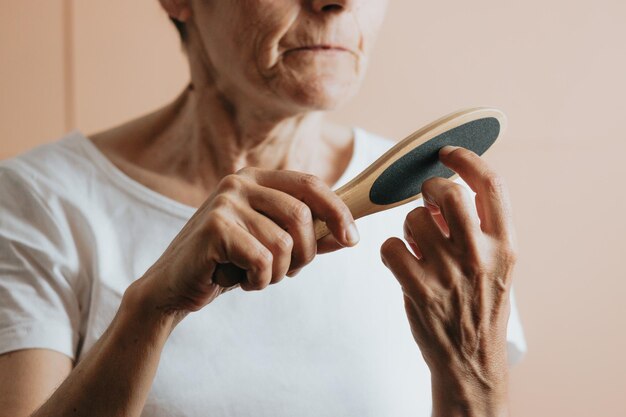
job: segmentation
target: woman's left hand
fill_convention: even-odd
[[[506,334],[509,311],[509,294],[513,268],[516,261],[515,241],[508,196],[503,182],[478,155],[464,148],[445,147],[440,152],[440,161],[459,174],[476,193],[476,209],[472,203],[470,193],[461,185],[450,180],[437,177],[424,181],[422,189],[425,207],[417,207],[408,214],[404,226],[404,236],[416,256],[411,253],[399,238],[390,238],[381,245],[381,259],[400,282],[404,295],[405,306],[412,333],[432,374],[433,416],[479,415],[483,416],[506,415],[508,379],[506,347]]]

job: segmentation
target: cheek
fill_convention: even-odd
[[[215,8],[210,11],[211,16],[221,16],[218,20],[212,19],[205,31],[205,41],[208,45],[220,73],[224,71],[232,77],[243,76],[249,79],[255,78],[254,73],[265,68],[269,68],[276,59],[275,45],[288,29],[290,24],[297,15],[298,7],[294,7],[293,0],[219,0]]]
[[[281,39],[289,29],[298,15],[299,7],[293,5],[294,1],[275,1],[261,0],[253,1],[241,1],[252,12],[244,13],[237,22],[231,23],[229,30],[233,31],[232,36],[231,54],[237,57],[236,62],[232,62],[231,70],[240,69],[250,81],[256,82],[271,75],[272,70],[278,60],[278,45]]]

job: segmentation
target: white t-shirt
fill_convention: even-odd
[[[357,220],[361,240],[358,246],[319,256],[296,276],[258,292],[230,291],[200,311],[189,315],[175,328],[166,346],[142,416],[234,417],[430,416],[430,375],[409,329],[399,284],[380,259],[380,244],[391,235],[401,237],[405,215],[422,200]],[[152,265],[196,210],[137,183],[117,168],[79,131],[72,131],[59,140],[0,163],[0,353],[27,348],[48,348],[80,360],[107,328],[119,306],[123,291]],[[395,143],[355,127],[355,151],[347,169],[332,189],[348,182]],[[513,299],[508,332],[510,362],[518,361],[527,347]]]

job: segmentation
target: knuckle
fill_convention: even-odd
[[[502,194],[506,187],[504,179],[499,175],[494,172],[490,171],[484,175],[484,183],[488,193],[493,194]]]
[[[217,208],[218,207],[230,207],[234,205],[234,201],[231,196],[226,193],[220,193],[215,196],[212,202],[212,206]]]
[[[234,191],[239,190],[242,186],[242,181],[240,177],[236,174],[229,174],[222,178],[219,184],[218,189],[222,191],[226,190],[230,191]]]
[[[260,272],[272,267],[273,260],[273,256],[271,252],[265,248],[261,247],[252,252],[249,257],[249,263],[256,271]]]
[[[294,243],[293,239],[289,233],[285,232],[281,232],[276,234],[273,244],[274,249],[280,254],[291,253],[292,248]]]
[[[405,220],[405,224],[410,227],[411,225],[415,225],[420,224],[428,217],[425,216],[431,216],[426,207],[420,206],[410,211],[407,215]]]
[[[442,205],[455,206],[465,203],[467,196],[466,191],[460,184],[452,183],[447,186],[442,195]]]
[[[518,257],[518,253],[512,246],[508,245],[504,245],[499,251],[500,257],[503,262],[508,265],[513,265],[517,263]]]
[[[297,202],[291,207],[290,212],[290,217],[296,224],[303,225],[307,225],[312,222],[312,214],[310,208],[305,204],[301,202]]]
[[[323,181],[318,177],[312,174],[302,174],[299,178],[299,183],[304,187],[310,190],[320,190],[323,186]]]
[[[217,211],[213,211],[208,218],[205,223],[205,230],[210,233],[218,234],[223,231],[226,227],[228,223],[228,218],[224,215]]]
[[[236,171],[236,175],[248,177],[253,178],[258,168],[247,166]]]

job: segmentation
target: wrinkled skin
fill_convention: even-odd
[[[197,211],[174,239],[165,252],[134,286],[150,297],[149,304],[162,311],[175,313],[178,321],[189,312],[199,310],[225,291],[238,287],[248,291],[265,289],[268,285],[279,283],[290,270],[294,275],[318,254],[333,251],[345,246],[353,246],[359,241],[352,215],[343,201],[315,176],[297,172],[246,168],[223,178],[213,195]],[[243,269],[247,273],[240,282],[235,274],[227,284],[214,281],[214,272],[217,266],[224,263],[231,263]],[[316,241],[313,217],[325,219],[332,234]]]
[[[451,180],[436,177],[425,181],[422,188],[425,206],[416,208],[408,214],[404,224],[404,236],[413,253],[397,238],[390,238],[381,246],[381,256],[384,263],[394,274],[401,285],[406,309],[412,333],[432,374],[434,416],[463,415],[507,415],[507,381],[506,334],[509,311],[509,295],[513,270],[516,260],[515,240],[508,195],[503,180],[474,153],[466,149],[446,147],[439,152],[441,161],[459,174],[476,193],[474,209],[468,190]]]
[[[238,96],[276,112],[290,113],[296,111],[329,110],[341,104],[354,95],[360,85],[367,66],[367,61],[387,6],[387,0],[335,1],[252,0],[218,1],[193,0],[188,3],[162,0],[165,6],[184,19],[191,31],[196,31],[200,46],[194,53],[201,52],[211,72],[210,76],[217,79],[219,88],[231,99]],[[307,48],[326,44],[329,48]],[[188,48],[197,48],[192,42]],[[193,19],[188,18],[193,10]]]
[[[184,22],[190,35],[184,47],[189,61],[192,85],[174,103],[155,114],[128,123],[93,139],[102,151],[154,190],[199,208],[156,263],[125,292],[120,309],[107,330],[75,368],[68,357],[47,351],[45,358],[32,349],[0,358],[0,382],[7,399],[1,407],[12,415],[57,416],[140,416],[155,375],[164,346],[179,321],[188,313],[200,309],[228,289],[210,280],[216,263],[230,262],[247,270],[245,280],[234,285],[246,290],[258,290],[280,281],[285,274],[307,265],[315,254],[354,244],[347,239],[352,219],[347,209],[327,187],[338,174],[327,171],[345,138],[334,129],[323,129],[320,111],[335,108],[357,92],[375,36],[383,17],[387,0],[304,1],[300,0],[159,0],[169,15]],[[501,416],[506,414],[507,373],[505,343],[508,301],[515,251],[508,199],[502,180],[476,155],[460,149],[442,157],[442,161],[459,173],[477,193],[477,212],[470,204],[464,190],[449,180],[435,179],[424,182],[423,194],[428,207],[414,209],[405,221],[405,236],[414,254],[397,238],[388,239],[381,248],[382,259],[401,284],[411,331],[432,373],[434,416]],[[325,242],[314,242],[311,217],[315,216],[327,221],[332,233]],[[324,174],[325,180],[304,172]],[[21,375],[17,382],[10,375]]]

